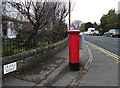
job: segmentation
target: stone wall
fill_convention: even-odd
[[[13,62],[17,62],[17,71],[22,71],[27,69],[31,67],[29,66],[32,66],[38,63],[40,63],[47,60],[48,59],[55,54],[61,50],[66,46],[67,46],[67,41],[68,43],[67,39],[68,40],[66,37],[65,39],[56,43],[48,45],[48,46],[41,47],[36,49],[31,50],[21,53],[15,55],[2,58],[2,66]]]

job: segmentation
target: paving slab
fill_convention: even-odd
[[[80,64],[81,62],[84,66],[86,64],[89,58],[89,54],[88,49],[86,45],[86,43],[84,43],[84,48],[81,50],[79,50],[80,60]]]
[[[76,72],[69,72],[64,75],[54,84],[52,85],[55,86],[65,86],[69,85],[72,81],[73,80],[75,79],[76,75],[78,75],[79,71],[74,71]]]
[[[2,86],[31,86],[32,87],[32,86],[35,86],[35,83],[29,82],[28,81],[20,80],[20,79],[17,79],[13,77],[9,77],[9,78],[7,78],[6,80],[3,80],[3,85]],[[6,81],[5,83],[4,81]],[[7,81],[6,81],[7,80]]]

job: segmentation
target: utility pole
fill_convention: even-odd
[[[71,9],[70,0],[69,1],[69,31],[70,29],[70,22],[71,24],[70,19],[71,19],[70,16]]]

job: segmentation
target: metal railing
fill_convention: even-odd
[[[8,38],[2,38],[2,56],[5,57],[3,56],[8,56],[12,55],[23,52],[24,50],[25,52],[25,48],[21,45],[24,44],[21,42],[23,41],[17,38],[12,38],[14,39]]]
[[[38,47],[46,46],[46,45],[54,43],[63,39],[67,37],[67,34],[65,33],[63,33],[61,34],[65,36],[59,36],[59,38],[58,40],[56,36],[57,36],[57,35],[53,37],[51,41],[50,38],[46,37],[44,37],[41,39],[38,37],[37,39],[39,40],[35,40],[36,42],[36,47],[35,45],[34,38],[31,39],[29,46],[24,46],[24,39],[18,38],[7,38],[3,37],[2,40],[2,57],[14,55],[28,50],[34,49]]]

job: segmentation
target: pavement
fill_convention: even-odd
[[[58,68],[62,67],[66,67],[66,63],[64,66],[65,61],[68,60],[68,54],[69,56],[68,51],[68,47],[66,47],[66,48],[54,56],[50,58],[45,62],[41,63],[39,63],[35,66],[34,67],[27,69],[29,70],[24,71],[24,73],[19,73],[11,76],[7,78],[3,79],[3,86],[36,86],[46,79],[47,79],[50,74],[54,74],[52,73]],[[61,68],[62,71],[64,68]]]
[[[31,88],[39,86],[64,86],[68,87],[89,86],[117,86],[118,84],[118,65],[117,63],[113,63],[114,61],[109,57],[95,48],[95,47],[88,45],[90,44],[84,43],[85,44],[83,49],[79,51],[80,57],[80,71],[70,71],[69,68],[68,64],[69,62],[69,50],[68,46],[60,52],[55,55],[45,62],[43,63],[39,63],[35,66],[34,67],[27,70],[23,73],[19,73],[11,76],[2,80],[2,85],[5,86],[29,86],[29,88]]]
[[[118,86],[118,65],[114,59],[113,59],[102,52],[94,47],[89,45],[90,48],[92,52],[94,60],[93,58],[93,61],[90,66],[89,70],[84,77],[80,82],[78,86]]]

